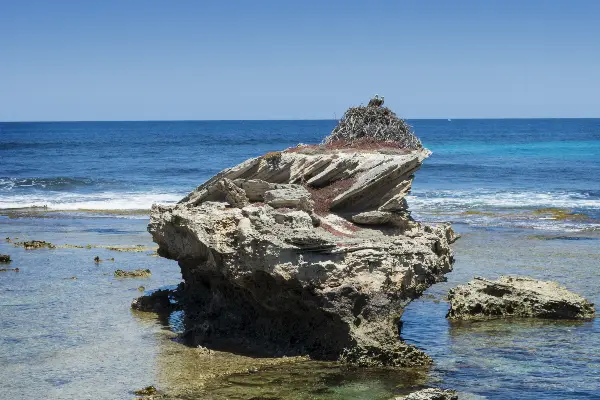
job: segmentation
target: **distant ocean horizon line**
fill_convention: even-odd
[[[0,121],[0,123],[12,124],[31,123],[136,123],[159,122],[265,122],[280,121],[282,122],[313,121],[317,122],[322,121],[336,121],[342,118],[323,118],[287,119],[289,118],[279,119],[274,119],[175,119],[123,120],[37,120],[15,121]],[[450,121],[496,121],[519,120],[593,120],[600,119],[600,116],[596,117],[489,117],[480,117],[470,118],[460,117],[456,118],[452,117],[412,118],[400,117],[408,121],[441,121],[445,120]]]

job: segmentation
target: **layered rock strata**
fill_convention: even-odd
[[[594,317],[595,312],[594,305],[584,298],[551,281],[541,281],[526,277],[503,276],[495,281],[477,277],[467,284],[451,289],[448,295],[450,306],[447,318],[451,319],[474,320],[513,317],[529,317],[553,319],[589,319]]]
[[[173,206],[154,205],[149,228],[161,256],[177,260],[185,283],[182,292],[187,331],[184,336],[190,343],[223,350],[273,356],[308,355],[316,359],[348,361],[360,365],[389,366],[427,365],[431,360],[424,352],[399,340],[397,325],[405,306],[452,269],[453,257],[449,245],[455,238],[450,225],[424,226],[410,218],[405,197],[410,190],[414,174],[429,153],[426,149],[411,151],[388,150],[372,151],[328,149],[321,146],[304,146],[251,159],[216,175]]]

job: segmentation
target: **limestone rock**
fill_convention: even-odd
[[[582,297],[569,291],[554,282],[537,280],[526,277],[503,276],[495,281],[477,277],[467,284],[451,289],[448,295],[450,302],[450,309],[447,315],[448,319],[463,319],[472,320],[511,317],[529,317],[555,319],[588,319],[594,317],[594,305]]]
[[[225,201],[233,207],[237,207],[241,208],[249,204],[249,201],[244,190],[235,185],[231,180],[227,179],[223,179],[217,182],[217,187],[224,196]]]
[[[309,355],[315,359],[340,360],[360,365],[389,366],[410,366],[428,364],[432,360],[418,348],[400,341],[397,326],[404,307],[431,285],[442,280],[452,268],[453,256],[447,239],[452,236],[450,225],[427,227],[411,220],[411,230],[391,224],[383,230],[376,226],[356,225],[349,219],[352,215],[370,212],[387,213],[400,220],[409,219],[406,212],[376,211],[394,198],[401,203],[415,172],[429,153],[425,148],[413,151],[364,151],[348,149],[336,150],[300,147],[249,160],[216,175],[173,206],[153,206],[149,228],[161,256],[177,260],[183,277],[182,302],[186,314],[184,339],[192,344],[217,349],[263,355]],[[312,209],[315,201],[325,213],[318,216]],[[332,187],[343,188],[337,193]]]
[[[446,390],[434,388],[428,388],[414,392],[406,396],[395,397],[395,400],[458,400],[458,396],[454,390]]]
[[[312,205],[310,199],[311,195],[302,185],[287,185],[279,189],[275,189],[269,190],[264,193],[264,202],[275,208],[299,208],[308,211],[312,209]]]
[[[220,180],[227,179],[246,192],[246,196],[251,202],[264,201],[264,193],[269,190],[284,188],[286,184],[304,185],[314,188],[324,188],[338,181],[352,181],[351,187],[332,201],[331,208],[340,214],[349,211],[358,212],[378,209],[395,197],[395,202],[401,202],[410,189],[414,173],[431,153],[426,148],[409,152],[365,151],[349,149],[344,151],[306,150],[301,148],[248,160],[236,166],[219,173],[181,200],[179,204],[197,205],[207,201],[225,201],[221,188],[216,185]]]
[[[391,221],[393,214],[389,212],[377,211],[366,211],[352,216],[352,221],[358,224],[371,225],[381,225],[389,223]]]
[[[352,216],[352,221],[357,224],[362,225],[392,225],[406,230],[407,229],[418,228],[418,224],[412,219],[408,213],[404,212],[374,211],[367,211]]]
[[[243,179],[237,179],[233,181],[238,187],[244,190],[246,195],[250,201],[255,202],[264,202],[264,195],[266,191],[277,189],[284,187],[284,185],[267,182],[259,179],[251,179],[247,180]]]

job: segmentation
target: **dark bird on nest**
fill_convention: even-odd
[[[383,105],[384,103],[384,97],[378,98],[380,97],[376,94],[374,98],[370,99],[368,106],[374,106],[378,107]]]

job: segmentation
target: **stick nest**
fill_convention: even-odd
[[[348,109],[330,135],[324,139],[324,144],[330,144],[334,142],[341,141],[348,143],[367,139],[374,142],[392,142],[399,147],[412,150],[419,149],[423,147],[421,142],[412,131],[412,128],[402,119],[398,118],[396,114],[387,107],[376,105],[364,106],[352,107]]]

